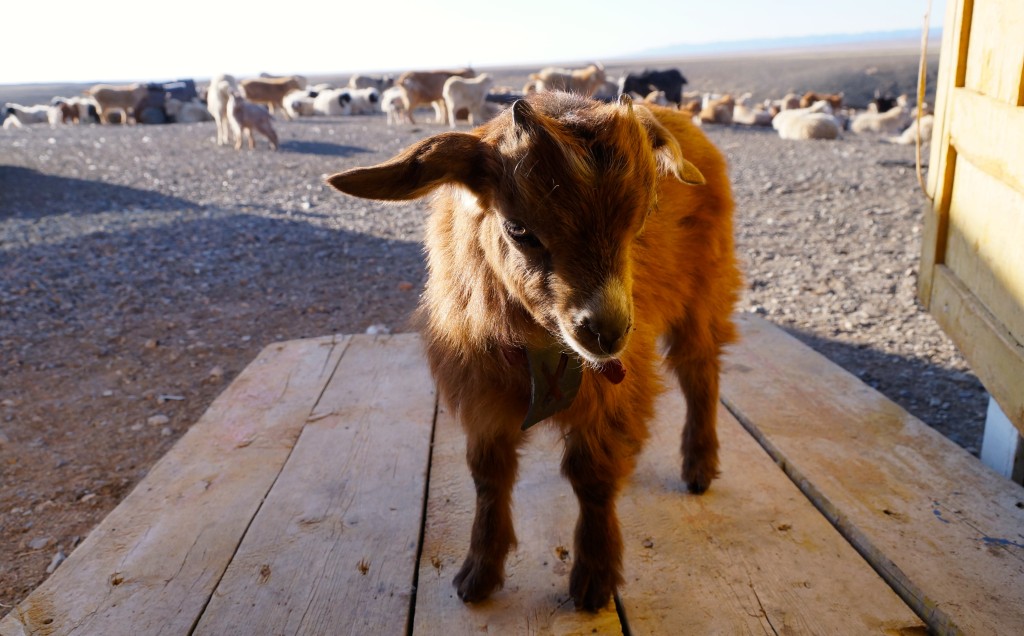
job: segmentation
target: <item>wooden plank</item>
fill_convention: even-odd
[[[702,497],[688,494],[680,478],[680,435],[686,407],[681,393],[676,389],[660,397],[655,425],[632,483],[619,500],[626,548],[626,585],[620,592],[626,623],[633,634],[924,634],[924,624],[826,520],[723,406],[719,410],[722,475]]]
[[[456,420],[442,408],[437,419],[423,550],[420,562],[414,633],[433,634],[442,631],[449,636],[484,633],[505,634],[603,634],[622,633],[618,617],[611,605],[597,614],[575,611],[568,593],[568,576],[572,563],[572,537],[578,508],[570,486],[559,474],[561,442],[544,423],[529,430],[531,439],[521,453],[519,478],[514,495],[518,545],[506,562],[507,579],[504,588],[483,603],[464,604],[457,596],[451,583],[467,551],[475,503],[474,487],[465,462],[465,438]]]
[[[992,314],[1017,342],[1024,342],[1024,192],[1015,192],[962,158],[958,157],[957,178],[951,201],[946,266]],[[1024,108],[1020,120],[1024,125]]]
[[[971,31],[964,86],[989,96],[1010,105],[1017,105],[1021,91],[1022,69],[1024,62],[1024,3],[1019,0],[977,0],[972,3]],[[1020,139],[1020,137],[1007,136],[1003,139]],[[1012,143],[1005,145],[1018,146]]]
[[[389,337],[354,336],[283,471],[259,512],[198,625],[195,634],[400,634],[406,630],[410,611],[435,409],[435,391],[417,336],[409,334]]]
[[[936,320],[971,364],[973,370],[1013,424],[1024,436],[1024,393],[1021,389],[1024,384],[1024,348],[957,277],[954,273],[944,266],[940,266],[937,271],[934,293],[935,302],[932,313]]]
[[[749,315],[739,317],[744,345],[732,351],[723,380],[723,401],[844,535],[936,633],[1017,634],[1024,619],[1024,491],[985,467],[975,458],[860,381],[769,323]]]
[[[0,621],[2,636],[29,634],[188,634],[236,549],[246,529],[285,462],[306,419],[327,381],[348,340],[328,337],[268,346],[236,379],[118,507],[105,518],[49,579]]]

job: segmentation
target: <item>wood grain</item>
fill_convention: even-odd
[[[568,593],[568,576],[572,563],[572,538],[578,507],[570,486],[559,474],[561,443],[547,424],[542,422],[529,431],[530,440],[521,454],[519,478],[514,494],[518,548],[511,553],[506,564],[507,579],[504,588],[484,602],[470,605],[459,600],[451,583],[467,551],[476,497],[465,459],[465,437],[455,419],[443,409],[438,414],[423,550],[420,567],[414,633],[437,634],[441,625],[446,635],[491,633],[498,634],[621,634],[619,619],[612,605],[595,615],[575,611]]]
[[[195,634],[403,634],[409,618],[435,407],[434,387],[416,335],[382,337],[354,336],[283,471],[254,521],[196,629]]]
[[[626,548],[626,584],[620,594],[630,632],[636,634],[924,634],[923,623],[814,507],[723,406],[719,410],[722,474],[703,496],[690,495],[681,481],[679,443],[686,406],[680,391],[668,391],[659,401],[657,418],[632,484],[623,494],[620,504]]]
[[[0,634],[7,636],[26,634],[188,634],[233,555],[245,531],[269,491],[348,341],[328,337],[270,345],[246,368],[134,490],[89,535],[52,576],[0,622]]]
[[[790,476],[915,611],[938,633],[1016,634],[1024,623],[1024,490],[986,468],[978,460],[839,367],[765,321],[745,314],[741,319],[743,345],[732,350],[723,380],[723,400]]]

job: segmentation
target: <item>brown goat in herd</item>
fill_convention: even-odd
[[[595,611],[605,606],[623,580],[622,543],[615,498],[635,466],[662,383],[657,342],[665,336],[667,365],[674,370],[688,403],[682,438],[682,478],[692,493],[704,492],[718,472],[716,422],[721,348],[736,337],[731,315],[741,281],[733,250],[731,193],[724,159],[687,115],[662,107],[634,105],[627,96],[615,105],[553,91],[529,96],[471,133],[445,132],[423,140],[381,165],[350,170],[328,177],[330,185],[352,195],[379,200],[410,200],[434,192],[426,239],[429,274],[419,313],[429,363],[442,395],[459,417],[467,436],[467,459],[476,489],[476,513],[467,557],[453,582],[465,602],[482,601],[503,584],[505,557],[516,542],[511,507],[518,449],[528,433],[531,386],[543,386],[534,367],[537,352],[556,351],[544,373],[578,378],[576,399],[551,417],[564,435],[563,471],[580,501],[570,591],[577,608]]]

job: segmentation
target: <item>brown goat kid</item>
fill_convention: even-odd
[[[428,359],[441,394],[459,417],[467,436],[467,459],[476,489],[476,513],[467,557],[453,582],[466,603],[483,600],[503,584],[505,557],[516,542],[510,503],[531,395],[531,373],[526,360],[541,350],[563,351],[560,365],[583,366],[576,400],[552,417],[564,435],[562,471],[575,490],[580,508],[569,588],[577,608],[595,611],[605,606],[622,580],[622,539],[616,512],[616,496],[634,468],[662,384],[657,351],[659,337],[666,337],[668,365],[675,371],[688,404],[682,438],[682,476],[692,493],[704,492],[718,472],[716,418],[721,347],[736,337],[731,315],[741,281],[733,251],[731,194],[724,159],[686,114],[660,107],[635,105],[626,96],[617,104],[606,104],[555,91],[521,99],[500,116],[469,133],[446,132],[421,141],[386,163],[332,175],[328,183],[347,193],[372,199],[410,200],[435,192],[426,235],[429,276],[419,313]]]

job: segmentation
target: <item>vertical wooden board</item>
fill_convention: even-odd
[[[195,634],[400,634],[406,630],[415,572],[436,393],[416,335],[383,337],[354,336],[283,471],[260,510],[197,627]]]
[[[88,536],[57,571],[0,623],[0,634],[186,634],[191,629],[228,564],[245,531],[281,469],[347,341],[327,337],[268,346],[214,402],[206,413],[152,469],[144,480]]]
[[[944,262],[948,204],[954,175],[955,151],[950,141],[950,126],[953,112],[950,99],[955,87],[961,86],[966,64],[966,53],[970,28],[970,10],[961,2],[952,0],[947,3],[938,73],[935,90],[935,126],[933,131],[926,191],[931,200],[931,205],[926,206],[921,241],[921,261],[919,269],[918,296],[925,307],[930,307],[932,280],[935,266]]]
[[[992,313],[1018,342],[1024,343],[1024,192],[1016,192],[961,158],[957,161],[957,179],[952,192],[946,265]],[[1024,108],[1020,116],[1024,123]]]
[[[941,633],[1017,634],[1024,619],[1024,490],[995,474],[966,452],[839,367],[764,320],[744,314],[738,317],[743,343],[731,350],[723,378],[723,401],[803,490],[919,615],[925,617],[931,629]]]
[[[966,87],[1010,105],[1017,105],[1021,90],[1022,70],[1024,63],[1024,3],[1017,0],[974,0],[973,5],[969,50],[967,54],[965,83]]]
[[[425,531],[416,601],[414,634],[467,634],[621,634],[619,619],[612,605],[596,614],[575,611],[568,593],[568,576],[572,563],[572,538],[578,507],[571,488],[559,473],[561,442],[545,423],[530,429],[530,439],[521,455],[519,477],[514,496],[518,546],[507,559],[505,587],[483,603],[465,604],[457,597],[452,581],[468,549],[476,496],[465,460],[465,437],[453,416],[441,408],[437,419]]]
[[[631,634],[924,634],[923,623],[836,531],[723,406],[719,408],[722,474],[703,496],[689,495],[680,478],[681,459],[679,446],[686,405],[680,391],[670,391],[660,398],[652,435],[640,459],[634,479],[621,498],[619,507],[626,547],[626,584],[619,594]]]

